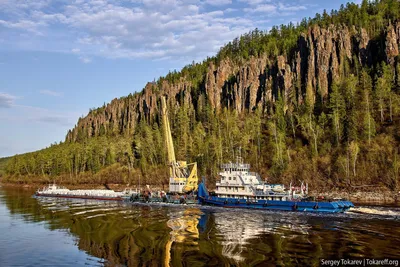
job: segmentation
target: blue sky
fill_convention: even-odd
[[[315,13],[338,8],[348,1],[340,0],[323,1],[317,0],[160,0],[0,0],[0,157],[37,150],[64,140],[67,131],[74,126],[80,116],[86,115],[89,109],[109,102],[113,99],[142,89],[146,83],[168,73],[169,70],[178,69],[194,60],[199,62],[208,56],[214,56],[219,48],[234,38],[255,28],[265,30],[277,25],[300,21],[304,17],[313,17]]]

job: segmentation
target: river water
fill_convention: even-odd
[[[255,211],[204,207],[200,206],[134,205],[126,203],[86,200],[73,200],[53,198],[33,198],[31,189],[0,187],[0,266],[192,266],[290,266],[294,265],[307,266],[319,266],[322,259],[388,258],[393,259],[400,259],[400,207],[382,207],[360,206],[351,213],[330,215],[284,212]]]

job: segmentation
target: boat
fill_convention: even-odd
[[[124,201],[128,201],[134,193],[130,190],[126,190],[118,192],[111,190],[92,190],[94,189],[88,190],[81,189],[75,190],[71,190],[61,186],[57,186],[56,184],[51,184],[46,187],[39,189],[35,192],[35,196],[44,197],[50,197],[71,198],[86,199],[105,200]]]
[[[301,183],[301,187],[294,187],[291,185],[286,189],[284,185],[278,184],[270,184],[262,180],[257,172],[250,172],[250,164],[245,164],[240,156],[235,163],[222,164],[220,174],[219,172],[220,181],[216,183],[216,189],[214,193],[209,193],[205,185],[205,181],[201,182],[198,187],[198,200],[200,204],[230,208],[242,208],[268,210],[291,211],[343,213],[355,205],[351,202],[346,200],[334,201],[315,201],[314,198],[308,196],[308,184]]]

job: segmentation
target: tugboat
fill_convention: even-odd
[[[204,182],[201,182],[198,187],[198,200],[200,204],[230,208],[244,208],[270,210],[293,211],[320,212],[326,212],[337,213],[347,211],[350,207],[354,207],[353,203],[349,201],[313,201],[312,197],[308,197],[308,184],[302,183],[299,189],[291,186],[287,189],[284,185],[278,184],[269,184],[261,179],[258,173],[250,172],[250,164],[245,164],[241,157],[237,157],[236,163],[221,164],[220,181],[216,183],[216,190],[213,195],[209,194]]]

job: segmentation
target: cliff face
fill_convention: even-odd
[[[259,108],[264,109],[270,101],[274,101],[279,94],[288,100],[302,103],[306,100],[313,104],[318,96],[323,101],[327,101],[333,81],[337,80],[350,68],[358,64],[370,66],[383,60],[390,64],[394,64],[399,53],[400,35],[400,22],[387,26],[380,40],[371,40],[366,30],[332,25],[326,28],[315,26],[309,29],[307,33],[299,36],[296,48],[288,55],[282,55],[272,58],[265,55],[257,58],[252,57],[246,62],[240,65],[228,59],[224,59],[217,66],[211,62],[200,86],[195,90],[190,78],[180,78],[179,82],[171,83],[164,80],[160,86],[153,83],[148,83],[142,92],[129,97],[114,100],[104,107],[91,112],[86,117],[79,120],[75,128],[69,131],[66,138],[68,142],[79,141],[81,137],[90,137],[112,132],[118,134],[133,134],[135,127],[140,120],[153,121],[159,114],[159,100],[161,95],[167,95],[169,104],[173,106],[179,106],[185,104],[197,110],[203,108],[207,101],[210,106],[218,112],[225,107],[233,108],[241,112],[247,112]]]

